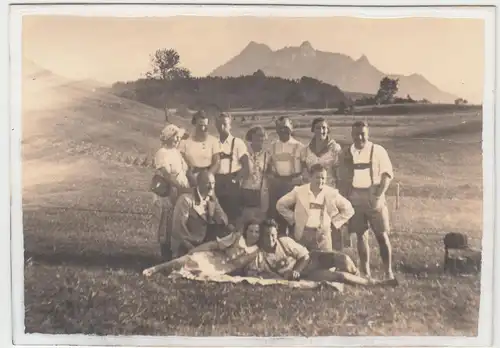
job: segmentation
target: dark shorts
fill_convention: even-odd
[[[318,271],[323,270],[327,270],[334,267],[338,272],[345,272],[353,274],[357,274],[358,270],[353,261],[349,256],[343,253],[335,251],[323,252],[325,251],[311,251],[310,254],[310,261],[302,273],[305,275]]]
[[[376,210],[371,207],[370,201],[370,197],[372,194],[370,190],[358,189],[353,189],[349,197],[355,211],[355,213],[348,223],[350,233],[362,234],[370,228],[376,234],[389,233],[390,231],[389,213],[385,197],[383,197],[383,203],[381,209]]]
[[[221,175],[216,175],[216,180],[215,193],[221,207],[228,217],[229,221],[232,223],[241,215],[242,207],[241,196],[240,189],[238,185],[231,185],[231,188],[229,189],[225,182],[230,179],[233,175]]]
[[[269,205],[268,216],[272,218],[277,222],[278,226],[278,231],[280,235],[286,235],[289,227],[290,227],[284,218],[277,212],[276,205],[279,199],[288,193],[292,191],[296,185],[298,175],[293,177],[275,177],[270,181],[269,198]]]

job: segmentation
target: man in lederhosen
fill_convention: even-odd
[[[233,228],[228,224],[228,220],[227,216],[221,207],[214,192],[215,184],[216,186],[214,175],[207,170],[203,168],[196,177],[197,185],[191,192],[182,194],[177,200],[174,209],[172,220],[171,243],[172,257],[176,258],[184,255],[192,249],[200,244],[215,240],[217,236],[224,235]]]
[[[370,278],[371,275],[370,269],[368,237],[367,231],[370,227],[375,235],[378,243],[387,278],[393,279],[391,247],[389,236],[390,229],[388,208],[386,202],[385,194],[394,175],[392,165],[386,150],[382,146],[369,141],[369,131],[367,123],[359,121],[353,124],[351,133],[354,144],[344,149],[340,157],[340,163],[339,174],[340,178],[338,187],[344,197],[348,198],[355,210],[355,214],[348,222],[349,232],[357,234],[357,245],[360,262],[360,271]]]
[[[227,113],[221,113],[216,120],[216,125],[219,135],[220,147],[219,164],[215,174],[216,185],[215,192],[222,208],[228,216],[230,222],[234,222],[239,216],[242,210],[242,206],[240,200],[240,185],[242,180],[247,177],[249,170],[249,161],[247,147],[245,143],[242,139],[235,137],[231,134],[231,126],[232,118]]]
[[[270,165],[269,169],[270,179],[270,189],[269,216],[273,218],[278,225],[278,232],[282,235],[286,234],[289,227],[287,221],[276,211],[276,205],[279,199],[291,191],[294,187],[303,184],[302,172],[301,153],[304,145],[292,136],[293,125],[291,121],[288,117],[282,116],[276,122],[276,132],[279,138],[271,144],[270,153]]]

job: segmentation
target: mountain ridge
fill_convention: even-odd
[[[376,94],[381,79],[385,76],[400,79],[398,97],[404,97],[408,95],[417,100],[426,99],[432,102],[451,103],[458,97],[441,90],[420,73],[413,73],[408,75],[385,73],[370,63],[368,57],[364,54],[356,60],[344,53],[328,52],[315,49],[309,41],[304,41],[300,46],[287,46],[273,51],[270,47],[264,44],[251,41],[241,52],[212,71],[208,76],[213,77],[234,77],[253,74],[256,70],[261,70],[268,76],[273,76],[290,79],[299,79],[303,76],[314,78],[326,83],[339,87],[342,91],[359,93]]]

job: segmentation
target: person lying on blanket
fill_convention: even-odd
[[[283,278],[289,280],[298,280],[303,279],[313,281],[323,281],[338,282],[352,285],[373,286],[398,286],[396,279],[382,280],[366,279],[359,276],[357,270],[349,256],[337,252],[313,251],[311,254],[306,248],[287,236],[278,237],[277,223],[271,219],[263,222],[260,226],[260,235],[258,244],[260,249],[255,259],[247,268],[247,276],[259,276],[263,278]],[[338,272],[334,267],[340,269]]]
[[[243,229],[243,233],[239,232],[234,232],[227,235],[214,241],[202,244],[192,250],[187,254],[179,258],[173,260],[147,269],[143,271],[143,275],[150,276],[158,272],[169,274],[175,271],[186,271],[195,275],[206,274],[211,275],[228,274],[242,270],[256,257],[258,250],[258,244],[260,227],[258,221],[251,221],[246,223]]]

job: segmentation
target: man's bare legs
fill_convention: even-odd
[[[361,233],[357,233],[357,246],[358,254],[360,262],[359,266],[361,274],[369,278],[371,277],[370,263],[370,259],[369,240],[368,230]]]
[[[387,279],[393,279],[394,277],[392,266],[392,250],[390,241],[387,231],[382,233],[374,233],[379,246],[380,254],[384,267],[385,274]],[[370,260],[369,238],[368,229],[362,233],[357,233],[357,246],[360,263],[359,267],[362,275],[364,275],[369,278],[371,277]]]
[[[379,246],[380,254],[385,270],[386,277],[389,279],[393,279],[394,277],[392,266],[392,255],[391,244],[389,238],[388,233],[384,232],[375,234],[377,241]]]
[[[348,255],[341,252],[336,251],[326,252],[325,251],[319,252],[315,251],[311,251],[310,255],[312,260],[317,263],[318,267],[322,269],[327,269],[334,268],[340,272],[346,272],[352,274],[359,275],[360,273],[357,267],[352,259]]]

